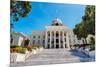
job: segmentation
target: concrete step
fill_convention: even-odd
[[[91,59],[89,58],[84,54],[78,51],[74,50],[60,49],[44,49],[44,50],[37,54],[34,54],[27,59],[27,60],[23,62],[19,62],[11,64],[11,67],[22,66],[36,65],[40,65],[51,64],[55,64],[68,63],[84,62],[88,61]]]
[[[84,54],[76,52],[77,51],[73,52],[75,51],[72,52],[68,50],[64,49],[44,49],[43,51],[38,54],[33,55],[30,57],[28,57],[30,58],[25,61],[32,61],[32,60],[36,61],[39,60],[37,61],[41,60],[39,61],[44,60],[42,61],[51,60],[55,60],[64,59],[69,60],[67,59],[78,58],[76,59],[81,58],[86,58],[86,56]]]

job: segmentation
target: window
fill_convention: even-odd
[[[63,43],[63,41],[60,42]]]
[[[50,36],[50,33],[48,33],[48,36]]]
[[[50,42],[50,38],[48,38],[48,42]]]
[[[52,45],[54,42],[55,41],[51,41]]]
[[[45,38],[45,36],[42,37]]]
[[[35,40],[33,40],[33,44],[35,44]]]
[[[36,38],[36,36],[33,36],[33,38]]]
[[[66,33],[64,33],[64,36],[66,36]]]
[[[65,37],[65,41],[66,43],[66,39]]]
[[[56,39],[56,43],[59,43],[59,39]]]
[[[67,45],[65,43],[65,48],[67,48]]]
[[[43,40],[43,45],[45,42],[45,40]]]
[[[37,37],[40,38],[40,36]]]
[[[50,44],[48,44],[48,48],[50,48]]]
[[[57,38],[59,35],[57,32],[56,34]]]

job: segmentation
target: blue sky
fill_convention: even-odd
[[[53,3],[37,2],[32,2],[31,5],[32,5],[32,9],[28,16],[24,18],[22,18],[17,22],[14,23],[14,32],[22,32],[27,35],[31,34],[33,30],[45,30],[45,26],[47,25],[51,25],[51,24],[53,20],[53,19],[58,18],[62,20],[63,24],[67,26],[72,29],[74,28],[76,24],[81,23],[79,22],[83,19],[81,19],[84,14],[85,7],[84,5],[74,4],[61,4]]]

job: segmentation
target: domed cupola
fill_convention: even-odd
[[[63,25],[61,20],[57,18],[52,21],[52,26],[62,26]]]

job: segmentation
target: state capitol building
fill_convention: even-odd
[[[61,20],[57,18],[53,20],[50,26],[45,26],[45,30],[43,31],[33,31],[31,35],[30,36],[30,40],[29,45],[38,44],[42,45],[44,48],[49,49],[63,48],[70,49],[70,46],[77,44],[81,44],[84,42],[82,40],[78,40],[77,36],[73,33],[73,30],[64,25],[63,24]]]

